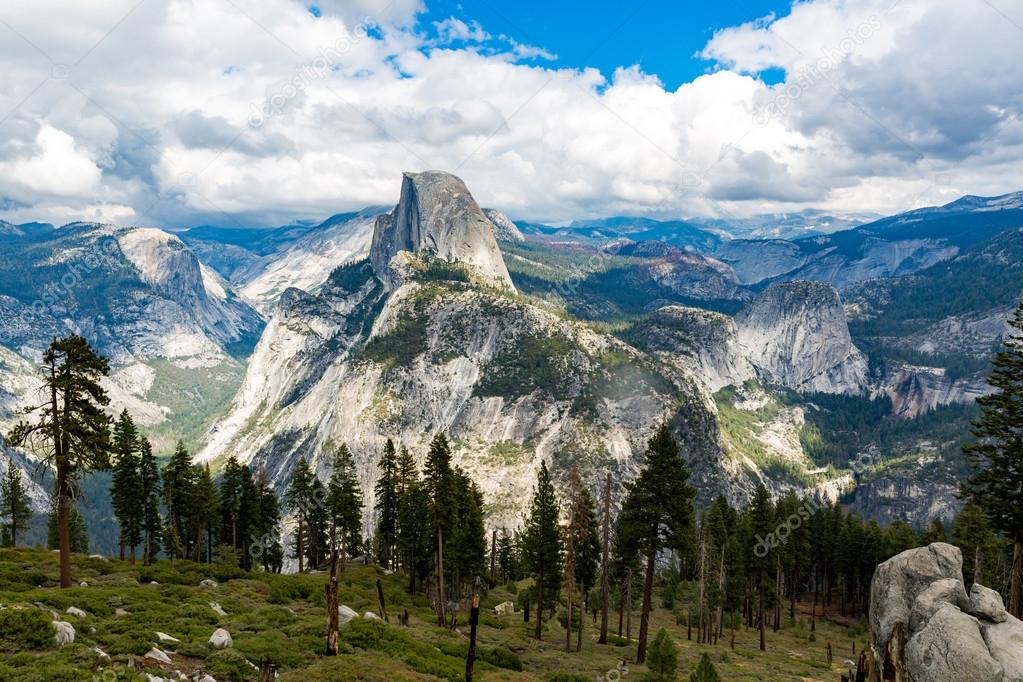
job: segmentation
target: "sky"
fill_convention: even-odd
[[[1023,189],[1023,3],[1007,0],[841,0],[686,2],[371,0],[36,0],[0,6],[0,219],[13,222],[86,220],[175,228],[201,224],[232,226],[273,225],[397,201],[401,171],[445,170],[461,176],[480,204],[501,209],[515,219],[552,221],[626,214],[663,218],[738,217],[816,208],[837,213],[889,213],[950,201],[964,194],[993,195]]]

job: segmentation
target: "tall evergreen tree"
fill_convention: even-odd
[[[68,517],[69,544],[71,552],[84,554],[89,552],[89,539],[86,521],[76,505],[72,504]],[[48,516],[47,527],[47,545],[49,549],[59,549],[61,542],[61,527],[57,510],[53,509]]]
[[[411,485],[419,480],[419,474],[414,458],[408,449],[403,445],[399,451],[398,460],[398,472],[399,494],[403,494]]]
[[[362,490],[358,480],[354,461],[350,452],[345,444],[341,444],[335,453],[332,463],[332,473],[327,488],[328,529],[330,540],[330,550],[339,552],[343,559],[357,556],[362,550],[362,521],[363,499]]]
[[[7,519],[3,526],[3,535],[8,545],[16,548],[18,531],[27,529],[32,514],[27,490],[23,482],[21,472],[15,465],[12,459],[8,459],[6,475],[0,481],[0,519]]]
[[[123,410],[113,427],[113,474],[111,486],[111,502],[120,527],[120,558],[124,561],[126,548],[130,550],[132,563],[135,561],[135,548],[142,542],[142,526],[144,511],[144,503],[140,471],[139,435],[134,423],[127,410]]]
[[[189,525],[194,535],[195,549],[193,553],[199,561],[212,564],[214,548],[217,540],[217,526],[222,520],[219,504],[218,489],[213,479],[208,463],[204,466],[194,467],[194,493]]]
[[[569,474],[568,524],[566,530],[566,547],[571,549],[572,562],[572,589],[577,590],[581,598],[580,615],[584,614],[588,604],[588,595],[596,580],[601,550],[595,503],[589,491],[583,484],[578,469],[574,467]],[[581,650],[583,625],[584,619],[580,618],[577,634],[576,651]]]
[[[542,461],[532,499],[523,537],[523,562],[535,581],[536,616],[535,637],[542,640],[544,610],[553,608],[557,603],[559,588],[561,581],[562,555],[562,540],[559,524],[560,507],[546,463]]]
[[[485,563],[486,551],[486,533],[483,517],[483,494],[475,483],[461,469],[455,468],[457,504],[457,521],[454,528],[450,544],[452,551],[449,555],[455,586],[460,587],[463,583],[471,585],[475,577],[482,575]]]
[[[501,581],[506,583],[514,579],[517,574],[517,560],[514,543],[506,528],[502,528],[498,536],[497,559],[498,572],[501,577]]]
[[[994,529],[1007,537],[1013,546],[1008,609],[1016,618],[1023,617],[1023,486],[1023,302],[1009,321],[1011,331],[993,362],[993,370],[987,381],[995,392],[977,399],[982,414],[974,423],[975,443],[964,448],[976,472],[963,487],[966,496],[980,504],[986,512]]]
[[[641,614],[637,662],[641,663],[645,660],[657,553],[666,548],[681,550],[694,541],[690,536],[694,521],[693,499],[696,493],[688,484],[689,473],[677,444],[666,426],[662,425],[648,443],[645,465],[637,479],[626,485],[627,494],[622,511],[622,526],[625,532],[635,538],[637,545],[646,557],[646,571],[643,592],[643,606]]]
[[[224,464],[219,486],[218,505],[221,516],[220,528],[218,535],[221,543],[227,544],[236,550],[244,546],[244,538],[239,537],[239,524],[242,517],[243,490],[245,473],[248,469],[239,463],[236,457],[232,454]]]
[[[769,584],[773,585],[774,568],[778,559],[767,540],[771,536],[776,527],[775,510],[769,494],[761,482],[755,489],[748,511],[751,532],[756,540],[755,548],[749,558],[749,564],[757,595],[757,620],[759,631],[759,647],[761,651],[766,651],[766,614],[765,610],[768,597]]]
[[[139,438],[139,472],[140,494],[142,502],[141,527],[144,548],[143,553],[144,564],[151,564],[161,550],[161,541],[162,519],[160,515],[160,475],[150,442],[144,437]]]
[[[289,512],[295,517],[297,525],[292,541],[292,557],[298,559],[298,572],[303,572],[307,555],[308,519],[312,489],[313,474],[306,460],[303,456],[298,460],[292,474],[285,496],[285,504]]]
[[[46,396],[45,402],[25,408],[24,415],[39,415],[34,423],[20,422],[11,433],[8,440],[13,447],[30,446],[42,460],[53,463],[56,473],[56,498],[57,530],[60,554],[60,586],[65,589],[72,585],[70,557],[71,549],[71,513],[76,480],[83,471],[109,469],[110,435],[110,419],[103,409],[110,401],[99,381],[110,372],[107,360],[96,353],[82,337],[73,335],[59,340],[55,339],[44,353],[42,370]]]
[[[386,569],[391,568],[395,553],[398,528],[398,509],[402,485],[399,459],[392,440],[387,438],[378,468],[379,474],[375,487],[375,510],[377,514],[376,530],[380,565]]]
[[[173,560],[179,558],[188,558],[191,554],[192,544],[189,532],[195,507],[195,488],[197,471],[192,467],[191,457],[183,443],[179,441],[169,461],[165,466],[162,473],[162,488],[164,507],[166,512],[164,534],[165,553]]]
[[[434,573],[438,588],[438,621],[442,626],[446,623],[446,579],[444,555],[446,538],[450,538],[457,519],[457,493],[454,472],[451,465],[451,452],[446,436],[442,433],[438,433],[431,442],[424,467],[423,484],[429,498],[430,521],[436,541],[434,545],[435,567]]]
[[[399,526],[398,545],[404,568],[409,581],[409,594],[415,594],[419,587],[424,585],[429,576],[434,562],[433,558],[435,537],[430,517],[430,499],[428,491],[422,483],[412,478],[408,482],[399,504]]]
[[[344,515],[338,517],[336,509],[337,500],[331,501],[331,495],[328,489],[318,477],[314,475],[310,488],[310,503],[307,519],[307,536],[309,564],[311,568],[320,568],[329,560],[333,549],[338,549],[344,558],[357,556],[361,549],[361,496],[358,500],[360,512],[360,524],[351,532],[346,526],[346,522],[341,521]]]
[[[255,532],[255,538],[252,542],[252,549],[259,548],[251,553],[261,564],[266,572],[281,573],[283,562],[283,550],[280,537],[280,505],[265,470],[261,468],[256,478],[259,503],[258,527]]]
[[[999,542],[983,509],[974,502],[967,502],[954,520],[952,530],[954,543],[961,549],[963,556],[963,571],[966,584],[978,583],[988,586],[992,586],[993,569],[999,550]]]

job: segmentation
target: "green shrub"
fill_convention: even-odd
[[[241,682],[253,676],[253,670],[246,661],[245,656],[237,650],[228,648],[212,652],[205,660],[207,672],[217,680],[221,682]]]
[[[5,609],[0,612],[0,651],[9,652],[15,652],[30,649],[41,649],[54,645],[54,637],[55,631],[52,625],[50,616],[40,610],[32,609]]]
[[[586,675],[575,673],[560,671],[549,673],[546,679],[549,682],[591,682],[592,678]]]
[[[708,654],[704,651],[694,671],[690,676],[690,682],[719,682],[720,678],[710,660]]]
[[[143,656],[152,646],[152,634],[145,634],[133,628],[134,631],[118,635],[106,642],[106,651],[111,655],[130,655]]]

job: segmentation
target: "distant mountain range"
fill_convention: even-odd
[[[667,420],[684,444],[703,500],[721,491],[738,502],[758,480],[778,494],[790,487],[842,499],[868,516],[924,523],[954,510],[953,492],[965,469],[959,453],[990,356],[1005,331],[1005,319],[1023,292],[1023,192],[991,198],[965,197],[949,204],[871,220],[809,212],[741,221],[669,221],[624,217],[578,221],[564,228],[512,221],[498,211],[480,208],[462,182],[445,173],[407,175],[395,209],[376,208],[272,228],[199,227],[177,232],[93,224],[0,224],[0,433],[11,425],[38,385],[34,365],[52,336],[80,332],[112,361],[112,409],[128,408],[164,452],[179,437],[214,464],[230,453],[265,467],[283,487],[298,456],[306,456],[325,474],[326,451],[344,439],[355,451],[364,485],[370,485],[382,439],[394,436],[418,452],[437,429],[451,435],[458,460],[487,491],[495,519],[514,524],[541,457],[561,475],[576,463],[591,477],[610,469],[626,477],[636,470],[645,439],[656,425]],[[15,465],[32,469],[21,454]]]

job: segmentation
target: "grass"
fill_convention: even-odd
[[[275,661],[281,682],[313,682],[339,679],[390,682],[409,680],[462,680],[468,640],[464,613],[455,632],[435,626],[427,600],[405,594],[403,576],[385,574],[374,566],[350,566],[341,579],[341,601],[359,612],[378,609],[374,581],[381,578],[391,619],[404,608],[412,615],[409,628],[358,618],[342,629],[340,656],[324,656],[324,575],[275,575],[245,572],[226,566],[161,562],[152,567],[132,566],[125,562],[73,556],[74,580],[89,586],[57,589],[57,556],[39,549],[0,550],[0,605],[0,679],[23,682],[36,680],[145,679],[127,667],[130,657],[145,667],[145,672],[167,676],[172,670],[210,672],[218,681],[255,680],[256,672],[247,662]],[[506,600],[514,601],[517,585],[498,587],[485,596],[478,636],[477,680],[489,681],[592,680],[624,665],[630,679],[643,680],[647,669],[634,665],[635,642],[616,637],[617,614],[612,614],[610,644],[598,645],[592,615],[586,616],[582,652],[564,653],[565,632],[555,619],[546,628],[543,641],[532,639],[532,623],[524,623],[519,615],[496,617],[488,609]],[[806,614],[776,633],[768,631],[768,652],[757,651],[757,631],[739,628],[734,652],[724,638],[718,645],[700,645],[686,638],[686,631],[668,610],[657,609],[651,615],[651,633],[666,627],[680,649],[679,679],[686,679],[706,650],[723,680],[835,680],[855,637],[858,652],[866,639],[865,632],[819,618],[814,640],[810,641]],[[63,615],[70,605],[86,610],[86,619],[60,615],[77,629],[75,643],[59,649],[53,643],[49,616],[36,602]],[[156,629],[182,640],[165,648],[174,663],[166,667],[140,657],[156,644]],[[206,642],[216,627],[228,629],[234,641],[233,649],[213,651]],[[835,667],[825,663],[827,642],[836,649]],[[217,616],[208,604],[216,600],[229,615]],[[197,587],[206,576],[218,581],[217,588]],[[633,615],[633,635],[638,631],[638,614]]]

